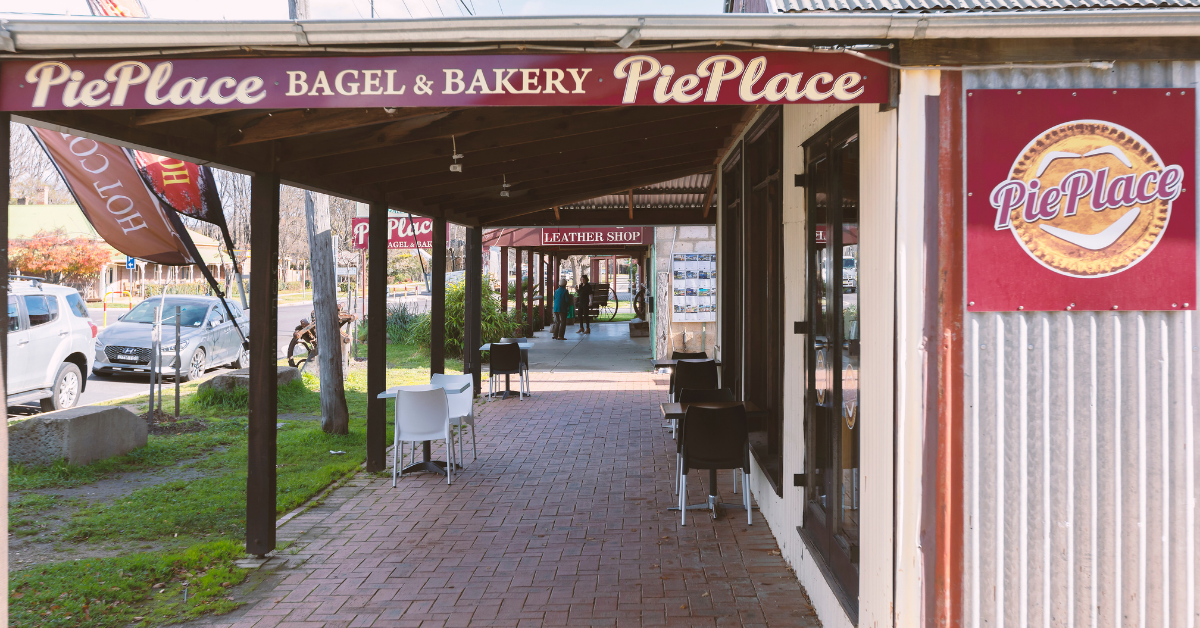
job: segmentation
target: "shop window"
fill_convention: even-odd
[[[743,398],[754,403],[766,411],[766,419],[751,432],[751,448],[777,494],[782,494],[783,418],[782,402],[783,346],[782,171],[782,108],[777,106],[770,109],[747,133],[744,148],[743,210],[741,227],[743,259],[742,273],[743,293],[743,349],[741,360],[743,379]]]
[[[719,277],[721,284],[718,293],[721,299],[720,310],[722,319],[721,337],[722,380],[724,386],[740,394],[741,390],[742,312],[742,189],[743,165],[741,144],[726,161],[721,173],[722,231],[720,260],[722,265]]]
[[[859,390],[860,341],[859,240],[859,144],[857,111],[842,116],[805,143],[807,230],[807,318],[812,323],[806,346],[806,429],[805,507],[803,535],[823,561],[822,568],[852,619],[857,617],[859,570],[860,443]]]

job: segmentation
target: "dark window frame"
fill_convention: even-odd
[[[752,401],[765,411],[766,417],[751,433],[751,450],[775,493],[782,498],[784,423],[783,402],[784,342],[783,221],[783,108],[775,105],[768,108],[747,132],[743,143],[742,238],[743,332],[742,337],[743,399]]]
[[[858,623],[859,568],[857,546],[851,547],[839,533],[837,517],[826,518],[826,511],[840,512],[843,492],[841,473],[826,478],[820,470],[827,468],[841,469],[841,431],[827,428],[828,434],[818,434],[818,413],[825,410],[816,402],[816,362],[815,337],[822,322],[816,289],[819,283],[816,241],[817,211],[817,163],[827,160],[826,207],[830,215],[825,217],[828,247],[839,252],[830,259],[839,259],[842,246],[841,213],[841,173],[835,157],[836,148],[860,136],[859,114],[855,108],[838,117],[803,143],[804,152],[806,215],[805,265],[806,269],[806,315],[811,333],[805,342],[805,405],[804,424],[806,449],[803,524],[798,531],[815,556],[823,574],[853,623]],[[839,287],[838,292],[827,295],[828,306],[839,312],[835,320],[841,321],[843,262],[830,264],[828,284]],[[814,502],[819,482],[827,484],[825,494],[834,496],[832,507],[824,508]],[[841,407],[841,377],[839,373],[830,381],[833,407]],[[842,357],[841,343],[833,341],[830,345],[830,362],[840,365]],[[823,331],[826,336],[840,338],[843,334],[839,321],[837,329]],[[828,450],[824,452],[818,445],[827,440]]]
[[[744,164],[743,159],[743,146],[740,141],[725,162],[720,172],[722,179],[721,211],[722,228],[720,289],[722,321],[721,336],[723,384],[741,397],[742,370],[742,295],[743,286],[742,275],[742,216],[744,205],[742,197]]]

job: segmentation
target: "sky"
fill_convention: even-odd
[[[374,3],[376,17],[398,19],[434,17],[458,17],[470,14],[481,16],[594,15],[658,15],[665,14],[688,15],[721,13],[724,0],[584,0],[566,1],[544,0],[309,0],[310,19],[365,19],[371,17],[371,4]],[[288,0],[206,0],[202,2],[182,2],[178,0],[142,0],[152,18],[172,19],[225,20],[255,20],[288,19]],[[17,13],[33,13],[82,16],[90,15],[86,0],[0,0],[0,12]]]

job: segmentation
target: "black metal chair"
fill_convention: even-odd
[[[528,359],[528,353],[525,351],[521,351],[520,354],[521,368],[528,373],[529,368]],[[528,339],[524,338],[501,338],[499,342],[504,343],[524,343],[528,342]]]
[[[726,388],[718,389],[694,389],[686,388],[678,391],[679,403],[731,402],[736,400],[731,390]],[[676,469],[679,469],[679,448],[682,442],[677,440],[677,452]],[[677,495],[679,488],[678,473],[676,473],[676,481],[674,489]],[[737,472],[734,476],[734,492],[737,493]]]
[[[671,355],[670,359],[675,360],[705,360],[709,358],[706,352],[689,352],[673,351]],[[671,370],[669,385],[669,394],[673,400],[676,394],[676,369]]]
[[[680,459],[679,482],[680,486],[678,507],[681,512],[681,525],[686,525],[686,510],[708,509],[716,519],[718,507],[738,507],[738,504],[718,503],[717,498],[717,471],[723,469],[740,469],[743,475],[743,485],[747,487],[750,469],[747,422],[744,407],[738,405],[725,408],[706,407],[702,405],[689,405],[679,431],[679,451]],[[709,492],[707,502],[690,505],[686,504],[686,475],[692,469],[709,470]],[[752,524],[752,507],[749,490],[743,490],[742,507],[746,509],[748,526]]]
[[[674,393],[671,400],[678,402],[678,391],[683,389],[706,390],[713,390],[719,388],[718,369],[714,360],[706,359],[682,359],[677,362],[673,372],[675,376]],[[673,439],[677,436],[677,420],[672,420],[672,422],[664,427],[671,429]]]
[[[521,366],[520,347],[515,343],[502,343],[492,343],[490,347],[489,382],[489,399],[493,397],[498,375],[506,375],[517,374],[519,378],[519,400],[525,393],[524,372]],[[506,399],[508,392],[506,384],[505,397]]]

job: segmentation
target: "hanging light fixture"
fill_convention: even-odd
[[[463,173],[463,165],[457,162],[465,156],[457,152],[455,137],[452,134],[452,158],[453,162],[449,167],[449,171],[457,173]]]
[[[506,175],[502,175],[503,179],[502,189],[500,193],[500,197],[507,198],[511,196],[508,190],[511,186],[511,185],[507,183],[506,179]]]

